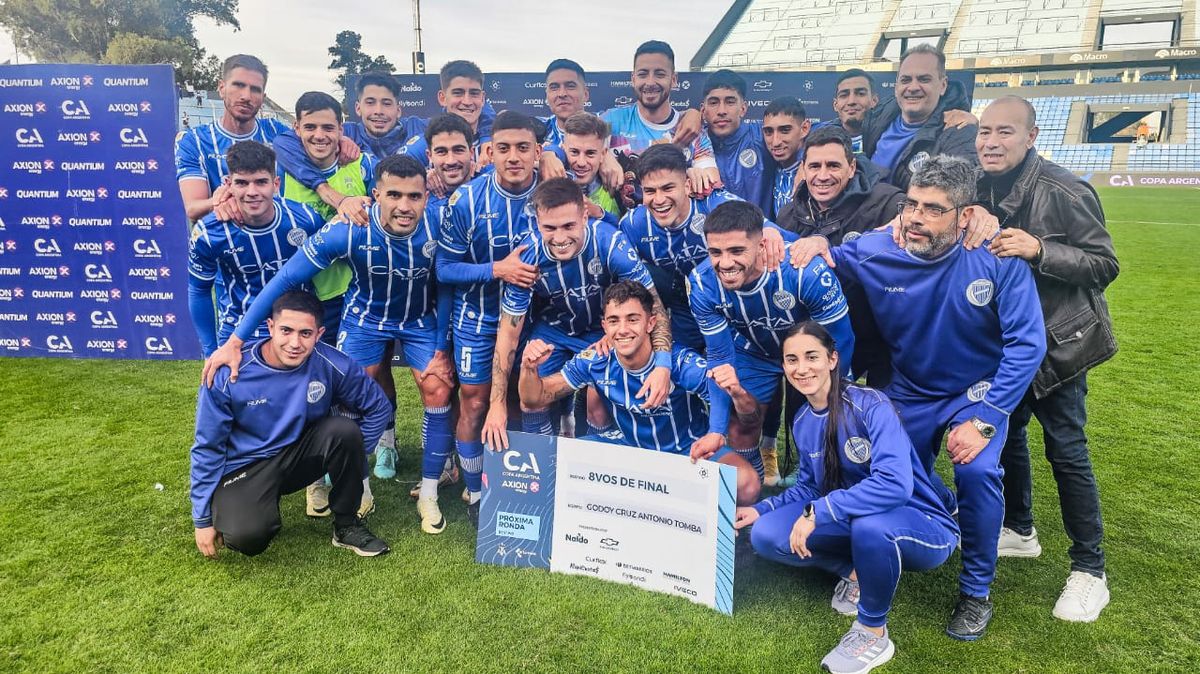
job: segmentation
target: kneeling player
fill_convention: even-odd
[[[855,386],[841,376],[838,350],[829,332],[813,320],[795,326],[783,340],[783,366],[788,380],[806,399],[795,419],[793,436],[799,458],[797,483],[782,494],[737,510],[735,526],[740,529],[752,524],[751,543],[759,556],[793,566],[813,566],[840,575],[831,606],[839,613],[858,617],[849,631],[821,663],[825,670],[837,673],[865,673],[891,659],[896,651],[885,624],[902,570],[931,570],[947,560],[958,542],[958,525],[939,497],[889,400],[876,390]]]
[[[211,387],[201,384],[197,408],[195,442],[191,452],[191,498],[197,548],[207,557],[214,558],[221,543],[250,557],[264,551],[281,528],[279,497],[302,489],[326,473],[333,479],[329,505],[334,517],[333,545],[350,549],[365,557],[389,552],[388,544],[374,536],[356,515],[362,494],[365,467],[364,446],[373,447],[393,410],[379,387],[343,353],[318,341],[322,334],[323,306],[315,296],[303,291],[290,291],[274,303],[268,325],[271,337],[248,344],[241,351],[246,360],[235,387],[233,369],[219,370]],[[346,417],[329,415],[335,404],[362,416],[361,426]]]
[[[522,404],[534,408],[545,407],[585,386],[594,386],[608,403],[623,438],[588,436],[581,439],[615,442],[668,453],[687,454],[694,443],[707,433],[709,422],[704,401],[715,385],[708,380],[705,360],[696,352],[677,346],[672,353],[671,391],[664,405],[651,409],[644,407],[634,394],[642,388],[654,365],[651,335],[659,318],[653,312],[655,302],[653,294],[643,286],[631,281],[619,281],[605,290],[603,306],[603,329],[613,349],[603,357],[590,348],[569,360],[560,372],[543,378],[538,374],[539,366],[549,358],[555,347],[541,340],[532,340],[525,349],[519,383]],[[737,500],[741,505],[755,502],[760,490],[760,481],[752,466],[744,459],[722,447],[707,458],[737,468]],[[753,408],[754,400],[735,396],[733,402],[739,413]]]

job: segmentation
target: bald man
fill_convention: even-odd
[[[1093,622],[1109,601],[1101,542],[1103,533],[1099,496],[1085,435],[1087,370],[1114,356],[1117,347],[1103,290],[1118,276],[1119,266],[1096,191],[1086,181],[1038,155],[1034,146],[1038,133],[1035,110],[1026,99],[1005,95],[989,105],[981,116],[975,145],[983,172],[977,198],[991,212],[984,225],[967,234],[969,248],[984,236],[991,236],[990,250],[999,257],[1017,256],[1027,261],[1034,272],[1047,329],[1047,353],[1028,392],[1011,417],[1001,463],[1004,468],[1005,517],[998,550],[1000,556],[1036,557],[1042,553],[1032,519],[1030,463],[1026,427],[1033,415],[1041,422],[1046,452],[1058,489],[1064,526],[1070,539],[1071,573],[1053,611],[1054,617],[1073,622]]]

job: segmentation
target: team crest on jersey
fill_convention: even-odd
[[[185,136],[186,132],[185,131],[181,131],[177,133],[175,140],[176,144],[177,143]]]
[[[852,231],[847,233],[843,237],[843,243],[848,243],[858,239],[862,236],[862,232]]]
[[[308,385],[307,394],[307,399],[308,403],[313,404],[319,401],[324,395],[326,391],[326,387],[322,382],[316,381],[310,381]]]
[[[604,270],[603,265],[599,259],[595,258],[590,261],[587,265],[587,271],[594,276],[600,276]]]
[[[295,247],[299,247],[305,242],[307,235],[305,231],[299,228],[291,228],[287,234],[286,238],[289,243]]]
[[[428,258],[432,258],[436,251],[437,246],[437,242],[433,240],[428,240],[422,247],[422,251],[424,255]]]
[[[786,311],[791,310],[796,304],[796,299],[794,295],[785,290],[778,290],[772,296],[772,301],[775,306],[781,310]]]
[[[192,229],[190,238],[193,243],[197,241],[201,237],[203,233],[203,224],[196,224]]]
[[[693,232],[700,235],[704,235],[704,227],[706,220],[705,214],[701,213],[695,213],[692,217],[690,223],[690,227]]]
[[[862,464],[869,460],[871,455],[871,444],[868,439],[856,436],[847,439],[844,445],[844,453],[849,460],[857,464]]]
[[[593,360],[597,357],[597,353],[593,348],[585,349],[578,354],[578,357],[585,360]]]
[[[984,307],[988,305],[993,296],[994,286],[991,280],[985,279],[976,279],[970,283],[966,290],[966,296],[969,302],[975,306]]]
[[[738,161],[741,166],[747,169],[752,168],[758,164],[759,158],[758,154],[754,149],[747,148],[739,153]]]
[[[416,144],[422,137],[418,135],[414,135],[414,136],[410,138],[406,141],[406,145],[411,146]]]
[[[990,391],[991,383],[987,381],[980,381],[970,387],[967,392],[967,399],[973,402],[979,402],[983,401],[987,393]]]
[[[921,169],[921,168],[930,157],[929,152],[921,151],[914,155],[908,164],[908,167],[911,173],[915,173]]]
[[[449,208],[454,206],[460,198],[461,194],[457,189],[450,197],[446,205],[447,209],[447,214]]]

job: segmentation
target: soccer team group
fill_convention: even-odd
[[[673,109],[674,53],[663,41],[638,47],[630,79],[636,103],[597,115],[587,112],[587,74],[574,60],[555,59],[545,71],[547,118],[493,109],[485,99],[484,74],[471,61],[452,61],[440,70],[439,115],[428,120],[402,115],[399,83],[387,73],[364,74],[354,89],[356,123],[328,93],[307,92],[296,102],[293,128],[259,115],[268,69],[253,55],[228,58],[219,87],[224,117],[180,133],[176,149],[179,185],[192,227],[190,309],[206,358],[190,459],[196,547],[211,558],[224,546],[250,556],[263,552],[280,528],[279,495],[305,489],[309,516],[333,516],[333,544],[369,557],[389,551],[363,520],[375,508],[369,480],[396,477],[394,356],[409,367],[423,403],[421,481],[412,491],[423,532],[445,531],[437,490],[462,478],[470,523],[478,527],[483,452],[508,448],[508,429],[566,435],[727,463],[737,470],[739,552],[838,575],[831,607],[856,620],[821,664],[831,672],[867,672],[895,654],[886,622],[901,571],[935,569],[961,547],[960,593],[946,632],[959,640],[979,639],[993,616],[989,592],[999,556],[1038,556],[1025,429],[1034,414],[1041,422],[1071,544],[1071,573],[1052,613],[1061,620],[1094,621],[1108,601],[1098,494],[1084,435],[1086,372],[1117,350],[1103,292],[1119,270],[1097,195],[1086,183],[1036,154],[1036,112],[1026,100],[1004,96],[973,117],[965,90],[947,79],[943,54],[923,45],[903,55],[892,95],[861,69],[841,73],[835,94],[836,120],[813,125],[798,98],[771,100],[761,122],[747,120],[747,82],[727,69],[708,76],[698,111]],[[781,419],[790,423],[798,470],[782,478],[776,448]],[[951,490],[933,469],[943,442],[954,472]]]

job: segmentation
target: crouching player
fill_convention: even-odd
[[[339,259],[348,261],[352,274],[337,345],[372,377],[390,365],[386,347],[394,340],[411,369],[424,403],[422,479],[418,508],[423,531],[434,535],[444,530],[445,522],[437,503],[437,482],[452,445],[450,406],[453,372],[448,353],[449,315],[452,298],[450,287],[435,284],[433,271],[437,241],[439,216],[435,209],[427,209],[426,170],[414,157],[395,155],[382,161],[376,169],[375,205],[370,209],[370,221],[365,228],[334,220],[314,235],[271,281],[247,312],[247,319],[230,340],[230,366],[237,368],[236,348],[274,298],[314,277]],[[381,454],[377,459],[377,465],[390,459]]]
[[[603,305],[603,330],[613,348],[604,356],[589,348],[567,362],[560,372],[544,377],[539,375],[539,367],[550,358],[556,347],[539,339],[531,340],[524,349],[519,384],[522,404],[532,408],[543,408],[585,386],[594,386],[607,402],[622,435],[586,436],[581,439],[630,445],[650,450],[686,455],[695,442],[707,433],[709,422],[705,401],[716,385],[708,379],[705,359],[692,350],[676,346],[672,354],[670,394],[663,405],[653,408],[646,407],[635,395],[643,386],[655,366],[651,335],[660,319],[654,312],[655,298],[651,291],[634,281],[618,281],[605,290]],[[737,502],[744,505],[755,502],[760,492],[760,481],[753,467],[744,459],[725,448],[720,448],[707,458],[737,468]],[[740,413],[753,408],[753,400],[741,395],[732,401]]]
[[[334,517],[333,545],[352,550],[363,557],[388,553],[388,545],[373,535],[357,515],[365,476],[364,446],[373,448],[392,410],[378,385],[340,351],[320,342],[324,309],[316,297],[304,291],[290,291],[274,302],[268,326],[271,337],[250,343],[241,350],[247,361],[241,368],[216,371],[213,386],[200,385],[196,419],[195,444],[191,451],[191,496],[196,545],[203,555],[214,559],[221,544],[251,557],[264,551],[281,528],[279,501],[281,495],[301,490],[326,473],[333,479],[329,505]],[[329,415],[335,404],[362,415],[361,426],[346,417]]]
[[[783,368],[787,379],[806,399],[794,421],[793,436],[799,458],[797,483],[782,494],[737,510],[735,526],[740,529],[753,524],[750,540],[756,552],[767,559],[796,566],[814,566],[836,574],[842,579],[835,588],[832,607],[841,614],[858,616],[850,630],[820,664],[833,673],[865,673],[891,659],[896,649],[885,624],[902,570],[928,570],[943,564],[953,552],[958,540],[958,527],[935,490],[892,405],[882,393],[854,385],[841,377],[841,357],[829,332],[816,321],[806,321],[791,329],[783,340]]]

